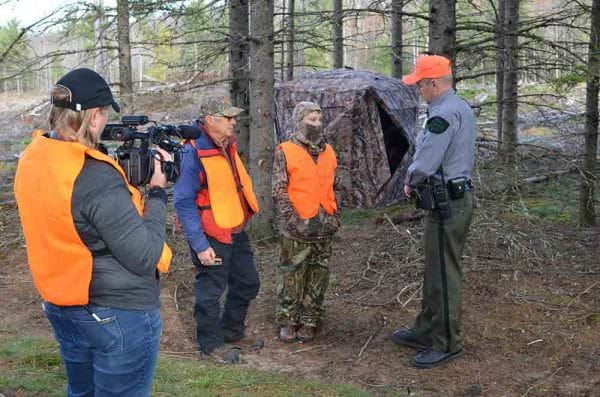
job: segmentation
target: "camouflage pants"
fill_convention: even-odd
[[[276,311],[276,322],[281,326],[299,325],[316,326],[323,313],[323,304],[324,296],[328,286],[329,278],[329,259],[331,255],[332,240],[328,239],[323,241],[305,242],[290,239],[283,237],[281,245],[281,258],[278,270],[277,290],[278,298],[278,303]]]

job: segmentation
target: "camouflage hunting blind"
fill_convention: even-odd
[[[317,102],[321,107],[326,141],[332,145],[338,156],[338,161],[336,193],[344,207],[370,207],[390,204],[403,199],[403,179],[412,156],[417,131],[416,124],[419,104],[415,90],[396,79],[385,77],[371,72],[342,69],[304,74],[298,79],[276,83],[274,95],[276,115],[275,121],[277,143],[288,139],[293,129],[292,113],[296,104],[302,101]]]

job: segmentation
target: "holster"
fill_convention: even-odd
[[[417,186],[415,190],[416,192],[416,209],[432,210],[436,210],[436,205],[432,187],[429,183],[425,183]]]
[[[436,211],[440,219],[447,219],[451,216],[448,193],[446,186],[442,181],[434,178],[428,178],[424,184],[417,186],[416,190],[417,192],[417,196],[416,207],[419,209],[432,210]]]

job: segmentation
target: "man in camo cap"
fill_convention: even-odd
[[[427,196],[427,192],[437,191],[427,214],[424,237],[425,269],[421,311],[411,329],[398,329],[390,337],[395,343],[419,349],[412,361],[413,365],[420,368],[430,368],[441,364],[461,355],[463,347],[461,339],[461,275],[460,260],[471,222],[473,206],[471,177],[473,173],[475,134],[475,122],[473,112],[469,105],[456,94],[452,87],[452,74],[449,60],[443,56],[430,55],[418,58],[413,73],[402,78],[404,83],[417,86],[420,95],[428,104],[428,118],[418,139],[413,161],[409,167],[405,179],[405,194],[409,196],[417,192],[422,192],[421,199]]]
[[[199,107],[199,111],[198,113],[201,118],[207,116],[213,116],[217,117],[222,116],[232,118],[234,118],[241,114],[244,110],[244,109],[233,106],[230,102],[226,97],[219,96],[215,96],[203,100]],[[234,124],[235,126],[235,119]]]
[[[236,122],[235,117],[244,110],[233,106],[225,97],[213,97],[205,100],[200,106],[197,126],[204,132],[198,139],[186,142],[181,164],[181,174],[174,188],[174,204],[184,234],[190,247],[192,260],[196,270],[195,279],[195,316],[197,327],[197,340],[202,356],[229,363],[239,362],[239,342],[244,338],[246,313],[250,303],[256,296],[259,289],[259,278],[254,262],[252,249],[244,227],[253,214],[258,211],[258,203],[253,191],[252,182],[237,152],[234,133]],[[226,301],[222,314],[219,299],[228,287]],[[225,343],[238,343],[232,346]]]
[[[321,109],[317,104],[310,102],[300,102],[295,108],[292,116],[294,128],[291,140],[282,143],[277,147],[274,158],[273,181],[273,194],[281,239],[281,259],[278,269],[278,303],[276,311],[276,322],[280,328],[279,339],[285,342],[290,342],[295,340],[308,341],[313,339],[319,322],[323,313],[323,299],[328,286],[329,274],[328,260],[331,255],[332,238],[339,227],[336,199],[334,192],[334,181],[337,162],[333,148],[325,143],[321,120]]]

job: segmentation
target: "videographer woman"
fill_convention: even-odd
[[[157,357],[162,326],[159,310],[159,289],[158,270],[167,271],[172,254],[165,242],[165,228],[167,195],[164,190],[166,179],[157,160],[145,204],[139,191],[128,183],[120,166],[111,158],[97,149],[100,137],[108,118],[110,108],[120,111],[105,80],[93,70],[82,68],[71,71],[61,78],[51,92],[52,107],[49,118],[51,132],[35,137],[22,154],[17,169],[14,189],[26,243],[29,263],[35,285],[43,299],[42,306],[53,328],[67,373],[69,396],[149,396]],[[166,152],[160,151],[167,160],[171,156]]]

